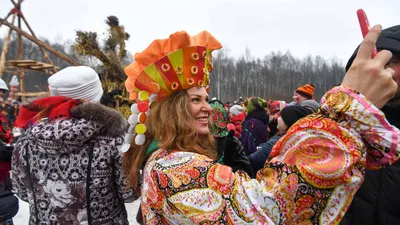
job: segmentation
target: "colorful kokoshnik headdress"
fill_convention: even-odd
[[[128,77],[125,83],[127,89],[130,94],[130,99],[137,102],[131,106],[132,115],[127,119],[130,125],[121,150],[124,152],[128,151],[133,138],[133,130],[136,134],[135,141],[136,145],[143,145],[147,139],[144,134],[146,131],[145,121],[150,112],[150,105],[154,102],[164,98],[176,91],[189,89],[196,86],[208,88],[209,82],[209,74],[213,68],[211,51],[222,48],[220,43],[208,31],[203,31],[192,37],[184,31],[180,31],[173,34],[167,39],[161,39],[153,41],[147,49],[140,53],[135,54],[135,61],[124,69]]]

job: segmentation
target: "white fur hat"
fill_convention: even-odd
[[[244,107],[243,107],[239,105],[234,105],[230,108],[229,112],[233,114],[234,116],[238,115],[244,111],[245,110]]]
[[[59,71],[53,75],[48,79],[49,88],[51,96],[62,96],[74,99],[78,99],[85,100],[89,101],[93,103],[99,103],[101,98],[103,94],[103,90],[101,84],[98,74],[91,68],[86,66],[71,66]]]
[[[0,89],[4,90],[9,91],[9,88],[8,88],[6,83],[5,83],[3,79],[0,78]]]

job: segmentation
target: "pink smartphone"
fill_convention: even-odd
[[[359,9],[358,11],[357,9],[357,14],[361,30],[364,39],[368,33],[370,29],[369,21],[366,14],[363,9]],[[374,58],[377,53],[377,49],[375,48],[371,56],[371,58]]]

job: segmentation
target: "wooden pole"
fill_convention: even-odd
[[[23,50],[22,35],[20,34],[18,34],[18,60],[22,60],[23,58]],[[20,91],[24,93],[25,92],[24,85],[24,70],[23,68],[19,68],[20,82]],[[18,17],[18,28],[21,29],[21,15],[23,14],[19,14]],[[19,0],[18,2],[19,6],[18,4],[17,8],[20,12],[21,10],[21,5],[20,3],[23,1]],[[14,3],[13,0],[12,2]]]
[[[64,54],[51,47],[45,43],[34,37],[10,23],[5,20],[0,18],[0,22],[9,27],[13,30],[19,34],[20,34],[31,41],[35,43],[39,46],[45,49],[56,56],[72,65],[77,66],[81,65],[79,62]]]
[[[14,8],[19,8],[21,4],[24,0],[19,0],[17,3],[13,0],[11,0],[12,4],[16,7]]]
[[[53,64],[51,60],[46,52],[42,47],[38,45],[44,57],[48,64]],[[37,38],[35,34],[31,28],[29,24],[23,14],[21,17],[23,20],[25,24],[29,30],[32,36],[36,38]],[[57,72],[55,68],[52,69],[55,74]]]
[[[11,14],[11,12],[9,12],[5,18],[5,20],[7,20]],[[0,22],[0,28],[1,26],[1,25],[4,23]]]
[[[21,4],[23,0],[20,2],[16,4],[15,3],[13,0],[10,1],[14,4],[15,8],[16,7],[20,5]],[[7,20],[9,17],[10,16],[13,14],[11,10],[4,19],[5,20]],[[2,24],[2,23],[1,21],[0,24],[0,28]]]
[[[8,49],[11,36],[13,30],[10,27],[10,29],[4,43],[0,58],[0,78],[2,77],[4,69],[5,69],[5,64],[6,56]],[[13,24],[15,20],[16,14],[14,14],[12,20],[12,24]],[[6,22],[8,23],[7,20]]]
[[[21,13],[20,18],[22,18],[26,26],[30,32],[33,37],[37,38],[33,30],[27,21],[26,17],[22,14]],[[51,60],[48,56],[48,55],[44,49],[40,46],[39,47],[39,48],[44,56],[44,57],[48,64],[53,64]],[[19,6],[17,5],[21,6],[22,1],[17,4],[12,0],[11,0],[15,7]],[[52,68],[53,73],[55,73],[57,72],[55,68]]]

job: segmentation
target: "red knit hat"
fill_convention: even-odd
[[[307,84],[303,86],[302,86],[297,89],[296,89],[295,93],[297,93],[304,97],[308,99],[312,99],[314,94],[314,86],[311,84]]]
[[[271,100],[267,103],[269,103],[269,109],[271,114],[275,114],[279,112],[280,110],[280,102],[278,101],[273,101]]]

